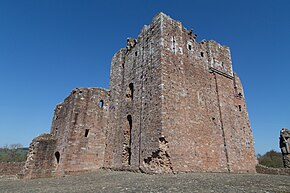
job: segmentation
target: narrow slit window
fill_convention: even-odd
[[[100,100],[99,105],[100,108],[103,108],[104,102],[103,100]]]
[[[242,109],[241,105],[238,105],[239,110],[241,113]]]
[[[200,53],[202,58],[203,56],[204,58],[204,53],[203,52]]]
[[[129,86],[130,92],[129,96],[133,101],[134,87],[133,83],[130,83]]]
[[[89,133],[89,129],[86,129],[85,132],[85,137],[88,137]]]
[[[173,35],[172,42],[172,49],[175,54],[176,52],[176,41],[174,36]]]
[[[129,142],[127,150],[128,152],[127,151],[128,155],[128,165],[131,165],[131,157],[132,153],[131,150],[132,136],[131,137],[132,129],[132,116],[130,115],[128,115],[127,118],[129,125],[129,135],[128,133],[129,137],[128,135],[129,139]]]
[[[58,164],[59,164],[60,158],[60,154],[57,150],[57,152],[55,152],[55,156],[57,163]]]

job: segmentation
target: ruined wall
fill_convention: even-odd
[[[30,145],[26,163],[23,169],[19,174],[19,177],[25,179],[42,178],[50,177],[54,176],[55,166],[56,168],[56,163],[54,159],[55,139],[52,135],[48,134],[44,134],[35,138]]]
[[[20,178],[30,179],[57,176],[86,171],[91,171],[103,167],[106,142],[107,129],[108,121],[108,115],[109,91],[101,88],[78,88],[73,90],[63,103],[57,105],[54,115],[50,134],[44,134],[34,139],[30,145],[28,157],[23,170],[19,175]]]
[[[278,175],[286,175],[290,176],[290,168],[273,168],[258,164],[256,167],[257,173],[267,174]]]
[[[213,41],[207,41],[195,42],[194,36],[182,26],[180,22],[172,20],[171,18],[165,17],[163,26],[165,36],[164,57],[164,86],[163,94],[165,95],[163,108],[165,112],[163,118],[170,121],[164,129],[164,135],[169,137],[170,155],[172,156],[173,168],[179,171],[218,171],[245,172],[247,171],[254,172],[256,163],[253,147],[253,140],[248,119],[247,110],[243,98],[243,93],[238,97],[235,96],[235,88],[241,90],[241,85],[238,79],[234,83],[230,53],[228,48],[224,47]],[[241,106],[242,110],[237,112],[237,109]]]
[[[56,175],[60,175],[78,172],[82,171],[95,170],[103,167],[105,147],[106,129],[108,118],[108,105],[109,93],[106,89],[92,88],[79,88],[72,91],[72,93],[67,97],[63,103],[59,104],[56,108],[51,129],[51,133],[56,139],[56,146],[54,151],[54,155],[56,162]]]
[[[152,152],[158,151],[159,143],[158,139],[160,135],[161,125],[161,92],[160,88],[161,84],[160,54],[161,40],[160,17],[157,15],[149,26],[144,26],[141,33],[136,40],[132,39],[128,39],[127,45],[127,49],[122,49],[112,58],[110,87],[111,93],[111,110],[109,127],[112,138],[110,139],[112,146],[107,148],[108,155],[107,166],[118,169],[139,169],[147,158],[152,156]]]
[[[136,40],[128,38],[128,45],[126,49],[122,49],[113,57],[111,69],[111,121],[109,127],[110,133],[114,133],[109,141],[114,141],[113,145],[107,149],[108,155],[107,166],[115,168],[127,168],[134,169],[138,167],[145,172],[153,172],[157,173],[187,171],[212,172],[255,172],[256,159],[253,147],[253,140],[241,83],[237,75],[233,73],[229,47],[222,46],[214,41],[206,41],[196,42],[196,35],[184,28],[180,22],[172,19],[161,12],[155,17],[150,25],[143,28],[141,33]],[[129,120],[128,116],[132,117],[132,124]]]
[[[21,172],[25,164],[25,162],[0,162],[0,176],[11,175],[15,175]]]
[[[56,107],[51,130],[51,135],[46,135],[47,139],[36,139],[32,144],[24,175],[28,178],[61,175],[78,172],[95,170],[102,167],[121,170],[139,170],[150,173],[201,172],[255,172],[256,159],[253,144],[253,139],[241,82],[237,75],[233,72],[229,47],[219,45],[216,41],[206,41],[196,42],[196,35],[190,30],[185,29],[180,23],[161,13],[154,17],[150,25],[144,26],[137,39],[128,38],[127,47],[120,50],[114,55],[111,65],[110,91],[97,88],[82,88],[76,89],[60,104]],[[41,170],[40,164],[44,164],[45,170]]]
[[[185,29],[180,22],[173,20],[169,17],[164,15],[163,19],[162,36],[164,39],[164,46],[162,50],[162,81],[163,85],[162,94],[164,97],[162,103],[163,134],[168,142],[169,149],[168,152],[171,158],[173,170],[178,171],[242,172],[255,172],[256,159],[253,144],[253,139],[248,117],[244,96],[239,78],[233,74],[231,59],[229,48],[221,45],[213,41],[207,41],[195,42],[195,36],[191,31]]]

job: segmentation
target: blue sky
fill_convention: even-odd
[[[205,0],[201,1],[189,0],[180,1],[172,0],[115,1],[79,0],[0,0],[0,83],[1,87],[0,98],[0,146],[13,143],[20,143],[27,147],[32,139],[40,134],[49,132],[55,105],[63,101],[74,87],[102,87],[109,88],[109,75],[111,58],[118,49],[125,46],[127,37],[137,37],[143,25],[150,23],[154,15],[161,11],[182,22],[187,29],[193,28],[199,39],[212,39],[231,48],[234,69],[242,79],[255,141],[256,153],[263,153],[271,149],[279,150],[278,144],[279,130],[283,127],[290,127],[290,85],[290,64],[289,60],[290,42],[290,1],[284,0],[243,0],[239,1],[225,0]]]

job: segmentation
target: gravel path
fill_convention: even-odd
[[[78,192],[82,193],[89,192],[159,192],[221,192],[223,193],[230,192],[236,193],[241,192],[290,192],[290,176],[265,175],[261,174],[252,175],[250,174],[236,174],[214,173],[188,173],[172,175],[148,175],[139,173],[125,172],[107,171],[99,170],[101,171],[72,176],[54,178],[30,180],[20,180],[13,177],[0,177],[0,192],[27,193],[39,192],[44,193],[61,192],[59,193],[70,192]]]

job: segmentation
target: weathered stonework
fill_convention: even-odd
[[[64,103],[57,106],[52,125],[51,134],[55,140],[53,151],[48,153],[54,157],[52,176],[97,169],[101,167],[120,170],[139,170],[148,173],[205,172],[214,172],[255,173],[255,167],[257,163],[253,146],[253,138],[242,87],[239,77],[233,72],[229,47],[222,46],[214,41],[206,41],[196,42],[196,35],[184,28],[180,22],[172,19],[166,15],[161,13],[154,17],[150,25],[143,28],[137,39],[128,38],[126,47],[117,52],[112,59],[111,70],[110,91],[96,88],[86,88],[74,90]]]
[[[25,164],[24,168],[18,176],[21,178],[29,179],[33,178],[37,178],[48,177],[54,176],[55,166],[56,165],[54,160],[55,140],[54,136],[49,134],[44,134],[34,139],[30,145],[26,163]]]
[[[25,162],[0,162],[0,176],[13,175],[15,175],[19,173],[23,169]]]

